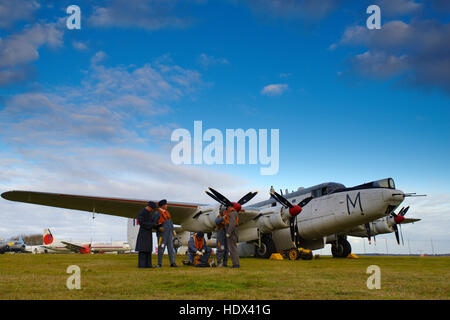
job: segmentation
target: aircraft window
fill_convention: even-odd
[[[276,206],[276,202],[274,202],[270,204],[272,205],[270,206],[275,207]]]
[[[321,193],[322,195],[326,195],[327,193],[327,187],[323,187],[321,191],[323,191]]]
[[[395,185],[393,179],[391,178],[387,178],[389,179],[385,179],[373,182],[373,187],[387,188],[394,189],[395,189]]]
[[[395,189],[395,184],[393,179],[391,178],[387,179],[389,180],[389,186],[391,189]]]
[[[298,200],[294,199],[293,198],[292,203],[296,203],[297,201]]]

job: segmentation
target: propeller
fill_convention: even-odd
[[[405,215],[408,211],[410,207],[409,206],[407,207],[402,207],[402,208],[397,215],[395,212],[392,212],[391,214],[394,218],[395,225],[394,223],[393,227],[396,238],[398,244],[400,245],[400,237],[401,239],[402,245],[404,245],[403,237],[401,228],[401,224],[404,220],[405,219],[404,217]],[[397,227],[397,224],[400,225],[400,228]]]
[[[303,207],[307,205],[313,198],[312,196],[304,199],[297,205],[294,205],[290,202],[283,196],[274,191],[271,191],[270,195],[278,202],[284,207],[289,209],[290,219],[289,223],[290,227],[291,239],[296,248],[300,247],[300,239],[297,222],[296,216],[301,213]]]
[[[236,202],[232,202],[220,193],[212,188],[208,187],[209,191],[205,191],[205,193],[225,207],[229,207],[231,206],[235,208],[235,210],[239,212],[242,208],[242,204],[243,205],[251,200],[257,193],[258,192],[249,192],[245,195],[238,201]]]

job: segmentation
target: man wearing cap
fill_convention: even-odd
[[[159,201],[158,206],[159,218],[157,222],[158,226],[157,228],[158,250],[158,267],[162,267],[162,262],[164,251],[167,246],[169,258],[171,268],[172,267],[179,267],[175,264],[175,260],[173,244],[173,239],[174,227],[171,218],[170,214],[167,209],[167,200],[163,199],[164,200]]]
[[[228,259],[228,244],[226,234],[226,229],[229,223],[229,215],[230,211],[230,207],[220,212],[215,220],[216,228],[216,240],[217,238],[216,246],[217,250],[216,252],[218,267],[226,267]]]
[[[153,245],[152,236],[152,230],[156,225],[159,214],[155,212],[156,206],[155,202],[149,201],[146,207],[142,209],[137,218],[138,223],[140,227],[139,230],[136,243],[135,251],[138,251],[138,268],[152,268],[152,249]]]
[[[238,212],[240,209],[240,205],[235,203],[235,206],[228,206],[229,212],[229,223],[226,229],[226,234],[229,251],[231,260],[232,260],[232,264],[231,268],[240,268],[239,256],[237,251],[238,235]]]
[[[210,267],[209,258],[212,252],[211,248],[207,247],[206,240],[204,237],[204,233],[200,231],[193,235],[190,239],[188,243],[188,259],[190,264],[194,265],[195,256],[199,256],[199,263],[195,267]]]

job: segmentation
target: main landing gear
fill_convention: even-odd
[[[255,250],[255,257],[268,259],[275,251],[275,244],[271,237],[263,235],[261,239],[261,244],[260,246],[256,245]]]
[[[344,238],[338,238],[338,240],[333,242],[332,244],[331,251],[334,258],[346,258],[351,252],[351,246],[349,242]]]

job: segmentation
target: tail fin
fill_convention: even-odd
[[[51,245],[49,244],[53,243],[53,237],[50,231],[50,229],[46,228],[48,229],[44,229],[43,242],[44,245]]]

